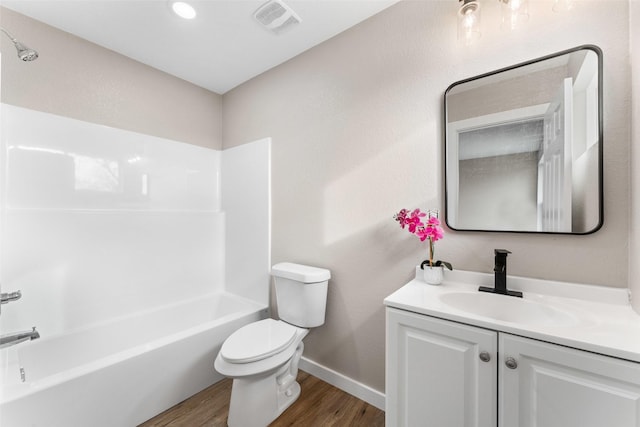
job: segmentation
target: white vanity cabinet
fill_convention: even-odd
[[[632,362],[485,328],[478,327],[387,306],[386,403],[386,427],[640,427],[640,363]],[[628,339],[640,339],[637,335]]]
[[[500,357],[498,370],[499,408],[499,426],[537,427],[640,427],[640,364],[602,355],[499,332],[499,349]],[[630,335],[629,339],[640,339]]]
[[[386,427],[436,427],[497,426],[497,365],[495,361],[498,345],[496,332],[387,307],[386,396]],[[486,362],[479,359],[482,353]]]

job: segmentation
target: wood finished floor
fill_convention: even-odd
[[[298,378],[302,390],[300,398],[276,420],[269,427],[297,426],[304,427],[341,427],[345,426],[354,427],[384,427],[384,412],[303,371],[299,371]],[[226,379],[217,383],[162,413],[140,425],[139,427],[226,427],[226,422],[228,411],[232,380]]]

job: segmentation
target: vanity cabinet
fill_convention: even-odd
[[[386,427],[407,427],[428,426],[438,427],[497,426],[497,365],[495,361],[498,345],[496,332],[405,311],[387,308]]]
[[[500,358],[498,367],[499,411],[499,426],[540,427],[640,427],[640,364],[602,355],[499,332],[499,347]]]
[[[386,395],[386,423],[387,427],[598,427],[640,427],[640,364],[506,333],[388,307],[387,314]]]

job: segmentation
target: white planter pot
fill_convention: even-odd
[[[442,283],[444,276],[444,266],[438,266],[430,267],[426,264],[423,269],[423,273],[424,281],[428,284],[434,285],[438,285]]]

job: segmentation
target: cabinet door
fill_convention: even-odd
[[[395,309],[387,308],[386,427],[495,427],[497,422],[497,336],[496,332]],[[480,359],[480,352],[486,352],[483,357],[490,356],[490,360],[485,362]]]
[[[499,426],[538,427],[640,427],[640,364],[533,340],[501,333],[499,341],[500,351],[499,378]]]

